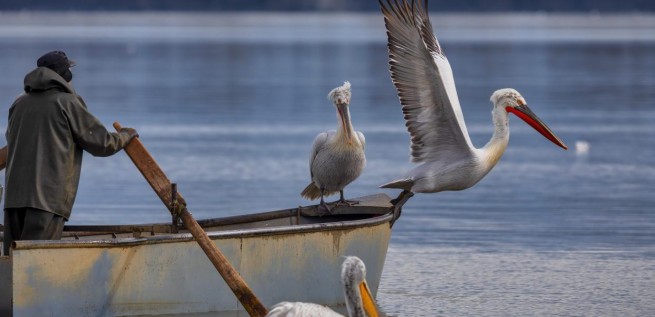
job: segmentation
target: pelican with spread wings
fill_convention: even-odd
[[[379,0],[387,31],[391,78],[397,91],[411,141],[410,153],[411,161],[420,164],[401,177],[381,186],[383,188],[398,188],[404,191],[393,201],[397,218],[403,204],[416,193],[430,193],[466,189],[476,184],[495,166],[504,152],[509,142],[509,113],[513,113],[555,144],[567,150],[566,145],[552,132],[550,128],[529,109],[525,100],[517,90],[506,88],[495,91],[490,98],[493,105],[492,116],[495,129],[489,142],[481,148],[474,147],[470,139],[459,103],[451,66],[433,32],[427,9],[427,0],[421,3],[404,0],[387,0],[386,4]]]

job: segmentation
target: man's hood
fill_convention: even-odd
[[[54,71],[46,67],[38,67],[26,75],[24,81],[24,88],[25,92],[38,91],[43,91],[52,89],[56,89],[65,92],[74,93],[73,87]]]

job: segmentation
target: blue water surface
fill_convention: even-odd
[[[518,24],[510,27],[515,39],[486,40],[453,32],[441,41],[452,66],[468,130],[475,146],[483,146],[492,134],[490,94],[497,88],[512,87],[520,91],[535,112],[569,145],[568,152],[556,147],[518,119],[511,117],[511,140],[505,155],[492,172],[475,187],[461,192],[416,195],[408,203],[395,226],[377,300],[387,316],[645,316],[655,311],[655,136],[655,40],[604,38],[592,28],[570,40],[565,30],[536,40]],[[388,73],[385,30],[375,14],[361,18],[373,22],[361,26],[357,16],[342,20],[300,16],[309,35],[277,16],[248,20],[235,28],[199,23],[212,16],[173,15],[169,16],[120,17],[111,27],[68,25],[64,22],[49,33],[34,35],[35,26],[24,20],[13,30],[0,33],[0,56],[4,56],[0,84],[0,108],[5,114],[14,98],[21,92],[22,80],[40,54],[51,49],[64,49],[76,62],[73,84],[93,112],[109,127],[114,120],[138,130],[144,144],[183,193],[196,219],[294,207],[311,203],[298,195],[309,182],[308,159],[311,143],[316,133],[337,127],[335,110],[325,95],[346,80],[352,83],[351,112],[355,128],[366,134],[368,166],[362,176],[345,190],[348,198],[382,192],[394,197],[399,192],[376,188],[414,166],[408,160],[408,138],[397,97]],[[124,153],[108,158],[85,157],[79,192],[70,224],[144,223],[169,221],[169,214]],[[121,25],[122,21],[140,21],[138,26]],[[548,34],[548,24],[536,34]],[[587,31],[595,40],[584,40]],[[576,151],[576,144],[589,149]]]

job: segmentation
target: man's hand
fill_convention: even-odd
[[[119,132],[122,133],[126,133],[130,136],[130,140],[131,139],[135,137],[139,137],[139,136],[136,130],[132,128],[126,127],[122,127]]]

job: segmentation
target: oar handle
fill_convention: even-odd
[[[155,160],[145,148],[145,147],[138,137],[134,137],[124,149],[124,150],[151,187],[161,200],[164,205],[173,213],[170,204],[173,199],[171,191],[171,182],[161,169]],[[178,202],[183,205],[186,204],[181,194],[178,192],[176,197]],[[116,131],[120,131],[122,127],[119,122],[114,122],[113,125]]]
[[[183,202],[181,195],[177,191],[177,196],[179,204],[177,208],[169,205],[172,200],[171,182],[170,181],[138,138],[133,138],[130,142],[124,149],[127,154],[163,202],[171,212],[178,213],[184,224],[238,299],[251,317],[264,317],[267,313],[267,309],[259,300],[240,275],[189,212],[186,206]],[[117,121],[113,125],[116,130],[120,132],[121,126]]]
[[[6,166],[8,153],[8,149],[7,146],[5,146],[0,149],[0,170],[4,169]]]

